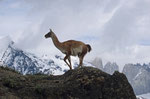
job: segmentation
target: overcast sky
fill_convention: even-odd
[[[62,53],[58,50],[57,50],[50,39],[45,39],[44,36],[48,31],[49,33],[49,28],[53,29],[53,30],[58,37],[60,41],[64,41],[72,39],[82,41],[91,45],[93,50],[90,54],[89,52],[85,58],[87,61],[91,60],[95,57],[101,57],[105,63],[105,61],[117,62],[121,66],[126,63],[134,63],[138,62],[141,63],[145,62],[146,63],[150,62],[150,4],[150,0],[0,0],[0,37],[9,35],[19,48],[36,53],[47,54],[51,55],[55,53],[60,54]]]

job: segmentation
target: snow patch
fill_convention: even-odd
[[[142,73],[142,69],[140,69],[138,73],[133,79],[134,80],[136,80]]]
[[[150,99],[150,93],[146,93],[148,94],[144,94],[137,96],[137,99]]]

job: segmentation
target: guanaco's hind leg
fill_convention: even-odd
[[[79,67],[82,67],[83,65],[83,60],[84,56],[80,56],[79,59]]]
[[[70,55],[66,55],[64,59],[65,62],[69,67],[71,71],[72,69],[70,57]],[[68,58],[69,64],[67,61]]]
[[[83,59],[87,52],[87,49],[85,48],[83,48],[83,52],[78,54],[79,60],[79,66],[77,67],[82,67],[83,65]]]

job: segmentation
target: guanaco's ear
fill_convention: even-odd
[[[50,32],[52,32],[52,29],[50,29]]]

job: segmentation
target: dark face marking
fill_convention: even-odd
[[[51,32],[48,32],[45,36],[45,38],[50,38],[51,36]]]
[[[50,28],[50,32],[48,32],[45,36],[45,38],[49,38],[52,37],[53,32]]]

